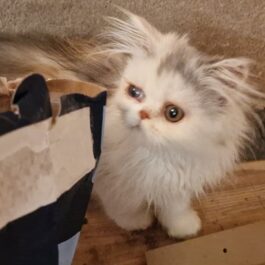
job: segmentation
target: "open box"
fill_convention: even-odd
[[[12,98],[5,96],[0,98],[1,111],[0,116],[0,238],[0,265],[17,265],[70,265],[74,254],[79,232],[83,223],[93,183],[92,182],[98,160],[100,156],[104,108],[106,101],[106,93],[104,89],[95,85],[76,81],[64,80],[51,80],[46,82],[42,76],[36,74],[26,78],[17,88]]]

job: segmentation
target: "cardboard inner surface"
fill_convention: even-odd
[[[175,244],[149,251],[146,253],[147,263],[149,265],[260,265],[265,264],[265,222],[259,222],[250,225],[242,226],[232,229],[189,240],[184,242]]]
[[[93,143],[90,126],[90,108],[83,108],[62,116],[58,118],[55,125],[51,126],[50,119],[28,126],[18,129],[0,137],[0,180],[1,186],[0,199],[1,203],[0,212],[0,228],[5,226],[7,223],[50,203],[56,201],[60,195],[71,187],[94,168],[96,162],[93,153]]]

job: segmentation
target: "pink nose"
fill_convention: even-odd
[[[142,120],[146,119],[150,119],[150,117],[148,113],[146,111],[142,110],[139,112],[139,115]]]

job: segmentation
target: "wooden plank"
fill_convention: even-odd
[[[94,198],[90,203],[87,217],[88,223],[84,226],[73,265],[145,265],[145,251],[176,243],[176,239],[170,239],[162,229],[159,224],[154,224],[154,226],[145,231],[130,233],[119,228],[110,220],[105,215],[98,202]],[[224,184],[209,192],[194,203],[202,219],[203,225],[202,230],[198,236],[201,236],[255,222],[265,220],[265,161],[245,163],[239,167],[234,176],[228,179]]]

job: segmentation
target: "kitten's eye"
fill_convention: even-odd
[[[171,105],[167,105],[164,110],[164,114],[166,119],[171,122],[177,122],[181,120],[184,116],[184,111],[178,107],[174,105],[169,104]]]
[[[130,97],[137,99],[139,101],[141,101],[145,96],[144,91],[140,88],[137,87],[133,85],[129,85],[128,89],[128,93]]]

